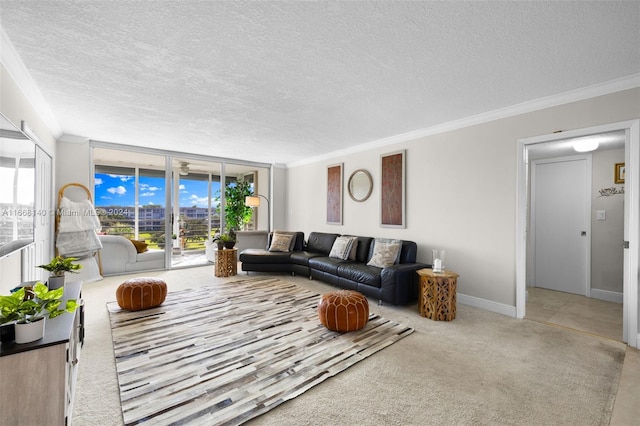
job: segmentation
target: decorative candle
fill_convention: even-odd
[[[436,272],[441,272],[442,270],[442,260],[440,259],[436,259],[434,260],[433,271]]]

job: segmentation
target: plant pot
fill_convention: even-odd
[[[217,248],[218,250],[222,250],[224,247],[224,242],[219,241],[218,243],[217,241]]]
[[[63,275],[61,276],[50,276],[48,280],[48,286],[49,290],[54,290],[64,286],[65,280],[65,276]]]
[[[224,242],[224,248],[229,249],[233,249],[236,243],[235,241],[226,241],[228,242]]]
[[[36,321],[27,323],[23,323],[15,322],[15,342],[18,344],[28,343],[36,341],[44,337],[45,322],[45,318],[42,318]]]

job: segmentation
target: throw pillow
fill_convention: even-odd
[[[374,249],[373,254],[367,265],[381,268],[385,268],[391,266],[397,262],[402,244],[401,240],[380,239],[376,238],[374,242]]]
[[[293,235],[289,234],[279,233],[274,232],[274,233],[269,250],[271,252],[289,252],[290,250],[291,240],[293,239]]]
[[[348,257],[349,260],[353,260],[355,261],[357,257],[358,239],[358,237],[351,237],[355,239],[354,240]]]
[[[137,252],[138,253],[142,253],[148,251],[148,247],[147,249],[148,244],[146,242],[137,240],[130,240],[135,247]]]
[[[332,246],[332,248],[329,254],[329,257],[336,258],[344,260],[348,259],[355,241],[357,245],[357,237],[340,236],[337,237]]]
[[[274,237],[276,233],[277,234],[291,235],[292,238],[291,239],[290,245],[288,251],[293,251],[296,241],[296,232],[284,231],[279,230],[275,230],[274,233]]]

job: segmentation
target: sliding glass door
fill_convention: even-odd
[[[209,243],[216,233],[230,231],[225,220],[225,194],[227,189],[236,187],[241,184],[248,187],[251,195],[261,194],[264,201],[268,199],[270,169],[268,165],[243,163],[168,153],[118,149],[114,144],[94,143],[93,151],[95,204],[99,212],[103,233],[144,241],[150,250],[164,250],[168,268],[203,265],[213,260],[206,254]],[[257,207],[247,208],[250,217],[237,228],[243,230],[268,229],[269,207],[267,202]],[[238,197],[237,203],[244,206],[244,197]]]
[[[219,201],[215,196],[220,190],[222,164],[217,162],[180,158],[173,158],[172,163],[172,181],[173,185],[172,205],[173,217],[177,218],[172,222],[172,232],[176,239],[171,258],[171,267],[207,264],[206,251],[208,243],[219,230],[221,221]]]

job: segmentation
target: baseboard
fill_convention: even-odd
[[[604,290],[596,289],[590,289],[590,297],[606,301],[618,303],[623,303],[623,293]]]
[[[462,304],[467,305],[481,309],[508,316],[516,318],[516,307],[472,296],[457,293],[456,296],[458,302]]]

